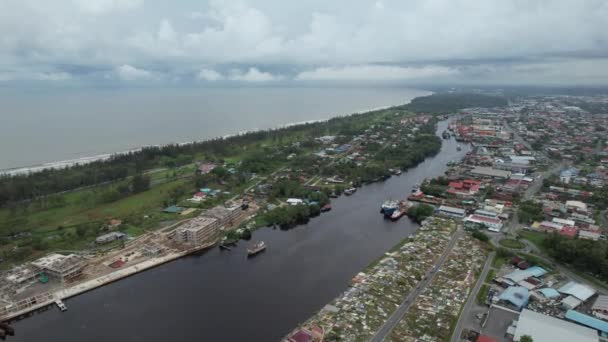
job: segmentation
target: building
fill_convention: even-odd
[[[121,232],[111,232],[97,237],[95,241],[98,244],[104,244],[112,242],[116,240],[121,240],[125,239],[126,236],[127,235]]]
[[[593,231],[584,230],[580,230],[579,233],[579,238],[582,239],[586,239],[590,240],[597,241],[600,239],[601,235],[601,233]]]
[[[303,200],[302,199],[294,198],[290,198],[285,201],[290,205],[296,205],[303,204]]]
[[[602,336],[608,336],[608,322],[604,321],[588,315],[572,310],[567,310],[565,317],[568,320],[578,324],[583,325],[596,330],[601,333]]]
[[[437,214],[450,217],[461,219],[465,217],[466,212],[464,209],[455,207],[445,206],[441,205],[443,206],[438,207]]]
[[[596,292],[593,288],[573,281],[570,281],[557,290],[561,293],[569,296],[563,299],[561,303],[564,308],[569,309],[573,309],[582,303],[585,302],[593,296]]]
[[[537,279],[545,275],[548,272],[543,268],[536,266],[525,269],[516,270],[498,279],[500,282],[505,284],[509,286],[517,285],[521,283],[528,282],[528,279],[532,278],[533,279]]]
[[[526,335],[532,337],[534,342],[599,342],[597,331],[586,327],[563,320],[539,313],[524,309],[521,313],[517,321],[514,321],[512,326],[514,329],[513,342],[519,342],[522,336]]]
[[[504,291],[499,295],[499,300],[508,303],[514,307],[518,310],[522,310],[528,303],[530,295],[529,290],[523,287],[519,286],[510,286]]]
[[[476,167],[469,172],[472,174],[478,176],[485,177],[489,177],[499,179],[508,179],[511,175],[511,171],[499,170],[489,167],[484,167],[478,166]]]
[[[176,229],[175,237],[176,241],[189,244],[198,245],[218,238],[220,225],[218,220],[214,218],[202,216],[198,216]]]
[[[215,170],[216,165],[212,163],[203,163],[199,165],[197,169],[197,173],[202,175],[210,173],[214,168]]]
[[[237,220],[243,212],[241,205],[234,205],[230,206],[224,205],[219,205],[210,209],[203,214],[204,216],[216,219],[218,220],[218,224],[220,227],[225,226],[232,226],[233,222]]]
[[[495,232],[500,232],[503,226],[503,222],[499,219],[480,215],[476,214],[468,216],[465,220],[465,222],[470,222],[479,224],[485,226],[489,230]]]
[[[599,295],[593,305],[591,309],[593,315],[599,318],[608,320],[608,296],[604,295]]]
[[[80,276],[85,265],[84,261],[80,256],[73,254],[65,255],[54,253],[36,260],[31,263],[37,272],[43,272],[50,276],[58,279],[64,282],[72,281]]]
[[[587,204],[583,202],[579,201],[572,200],[568,200],[567,202],[566,200],[566,208],[571,211],[580,212],[587,212],[588,210]]]

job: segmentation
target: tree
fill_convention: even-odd
[[[480,231],[474,231],[472,234],[473,237],[481,241],[485,242],[489,241],[489,237],[484,233]]]
[[[408,210],[408,216],[418,223],[421,223],[425,219],[430,216],[434,214],[435,209],[431,206],[426,204],[420,204]]]
[[[150,183],[151,179],[148,175],[138,174],[133,177],[133,178],[131,182],[131,186],[133,194],[134,193],[139,193],[148,190],[150,187]]]
[[[527,335],[522,335],[520,338],[520,342],[533,342],[533,338],[531,336]]]

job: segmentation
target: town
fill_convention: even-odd
[[[607,279],[602,267],[606,262],[606,210],[608,206],[608,141],[604,130],[608,127],[608,115],[592,112],[608,102],[605,96],[531,96],[512,99],[508,106],[491,108],[468,108],[452,114],[448,129],[442,133],[443,140],[453,139],[472,150],[461,160],[451,161],[444,176],[426,180],[407,197],[407,215],[423,224],[414,236],[405,240],[353,279],[349,289],[288,335],[286,341],[504,341],[603,341],[608,336]],[[456,245],[447,245],[452,238]],[[438,256],[446,254],[446,261]]]
[[[273,247],[255,239],[255,231],[265,226],[288,230],[332,209],[331,199],[353,195],[362,185],[397,177],[439,151],[443,142],[455,145],[465,156],[448,162],[443,176],[428,178],[411,189],[402,189],[402,198],[378,203],[378,220],[391,219],[397,227],[404,219],[420,223],[418,230],[353,277],[348,289],[284,337],[285,341],[524,341],[529,337],[536,341],[598,341],[608,334],[608,297],[605,236],[608,201],[608,150],[604,127],[608,127],[608,116],[589,112],[594,104],[608,101],[605,97],[537,96],[511,98],[508,103],[486,95],[477,95],[479,100],[464,107],[435,110],[425,97],[408,105],[273,131],[226,138],[221,148],[213,141],[201,147],[215,151],[193,161],[181,155],[173,159],[159,158],[165,166],[106,185],[99,191],[80,189],[36,201],[10,213],[14,223],[33,210],[47,218],[42,221],[26,223],[9,237],[4,263],[11,266],[2,272],[0,320],[7,322],[56,305],[62,311],[68,310],[65,299],[171,261],[216,246],[231,254],[233,246],[245,242],[249,258]],[[102,201],[103,218],[93,220],[90,205],[71,215],[72,224],[66,227],[54,215],[72,201],[84,199],[90,202]],[[447,122],[445,131],[434,134],[439,121]],[[140,197],[149,201],[144,207],[132,203]],[[430,96],[441,103],[450,94]],[[167,148],[189,150],[189,146]]]

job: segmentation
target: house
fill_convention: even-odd
[[[579,233],[579,238],[581,239],[585,239],[589,240],[598,241],[601,237],[601,233],[594,231],[584,230],[580,230]]]
[[[559,229],[558,234],[568,238],[572,239],[577,235],[578,231],[579,230],[575,227],[569,226],[564,226],[560,231]]]
[[[574,200],[568,200],[566,203],[566,207],[569,211],[582,212],[587,212],[588,210],[587,204],[583,202]]]
[[[461,219],[465,217],[466,212],[464,209],[455,207],[445,206],[441,205],[438,209],[436,214],[452,217]]]
[[[454,195],[459,196],[472,196],[476,195],[479,191],[481,184],[481,182],[474,180],[465,180],[458,182],[449,182],[447,192]]]
[[[95,241],[98,244],[104,244],[115,241],[116,240],[121,240],[125,239],[126,235],[126,234],[119,232],[111,232],[97,237]]]
[[[202,163],[198,166],[197,171],[197,173],[202,175],[210,173],[216,166],[214,163]]]
[[[286,202],[290,205],[296,205],[303,204],[303,200],[302,199],[292,198],[288,198]]]

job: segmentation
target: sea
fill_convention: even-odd
[[[32,171],[50,167],[58,167],[105,158],[112,154],[137,149],[145,146],[198,141],[259,129],[274,128],[289,124],[319,120],[405,103],[416,97],[430,94],[430,91],[408,88],[382,86],[374,87],[257,87],[175,88],[104,88],[18,89],[0,88],[0,171],[16,173]]]

